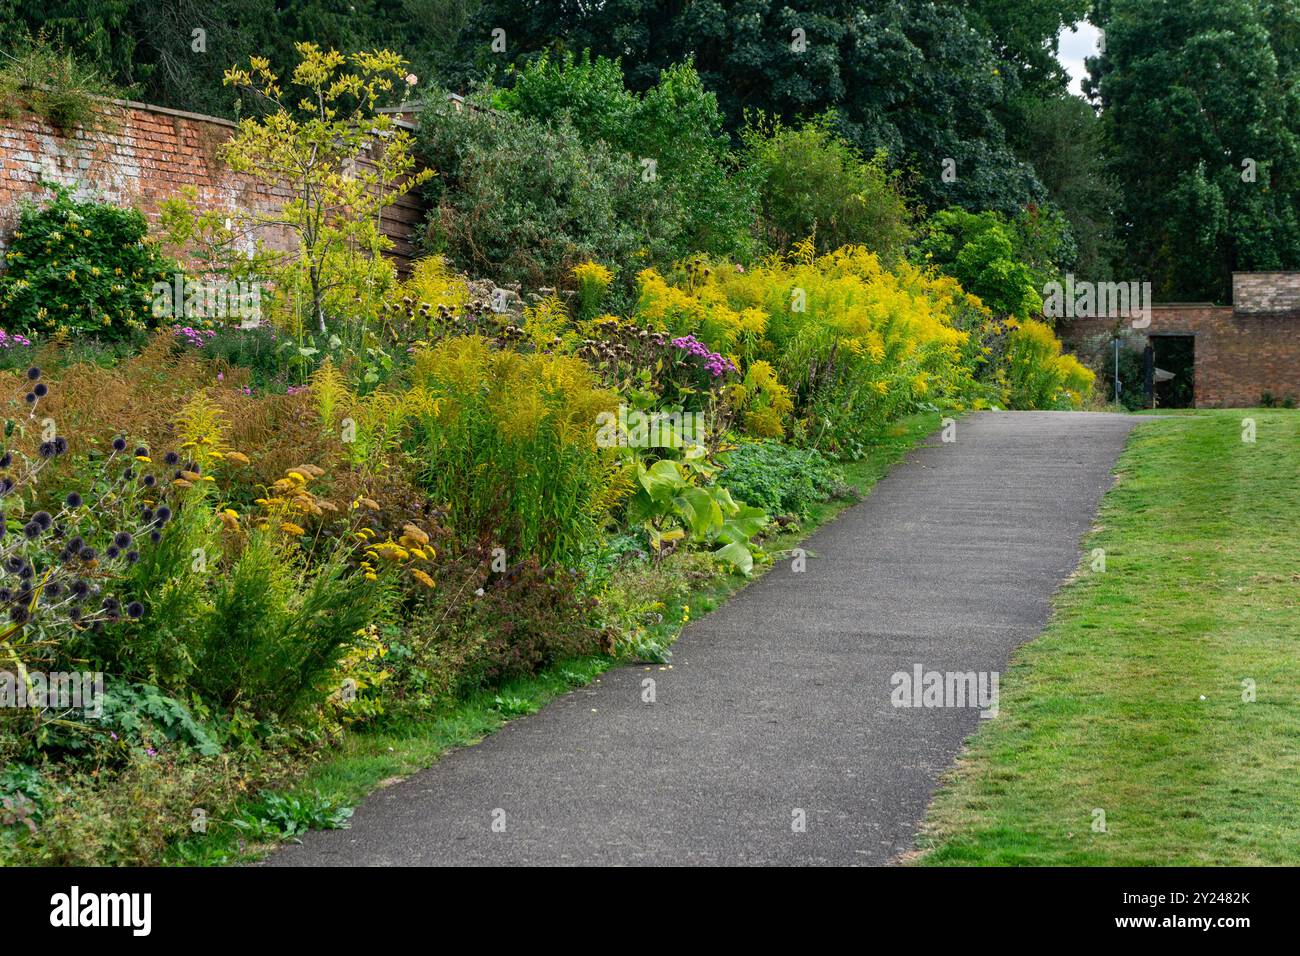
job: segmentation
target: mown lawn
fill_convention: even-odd
[[[1244,865],[1300,863],[1300,435],[1300,411],[1253,409],[1175,415],[1138,427],[1119,463],[1119,481],[1104,499],[1097,527],[1086,541],[1078,576],[1058,594],[1056,614],[1044,634],[1018,651],[1002,681],[1001,715],[981,728],[931,806],[918,862],[933,865]],[[1255,419],[1256,442],[1242,441],[1242,419]],[[1105,549],[1105,573],[1091,570],[1095,548]]]

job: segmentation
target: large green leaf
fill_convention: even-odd
[[[732,542],[713,552],[713,557],[717,560],[729,564],[746,576],[751,574],[753,566],[753,556],[748,547],[738,542]]]
[[[674,504],[679,515],[690,531],[693,539],[700,540],[722,529],[724,517],[722,511],[714,497],[708,490],[696,487],[687,487],[674,497]]]
[[[718,534],[718,540],[726,543],[739,542],[746,542],[765,527],[769,521],[769,517],[763,509],[750,506],[743,506],[726,522]]]

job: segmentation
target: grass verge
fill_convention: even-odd
[[[1002,682],[1000,716],[980,728],[931,805],[916,862],[928,865],[1279,865],[1300,863],[1300,631],[1300,570],[1296,564],[1296,532],[1300,525],[1300,412],[1257,408],[1171,416],[1138,426],[1118,464],[1119,480],[1103,499],[1098,526],[1087,540],[1077,576],[1057,596],[1055,616],[1042,636],[1018,650]],[[1243,441],[1244,419],[1254,419],[1255,442]],[[1104,550],[1104,572],[1094,569],[1096,549]]]
[[[476,693],[441,713],[418,719],[410,718],[378,728],[359,727],[348,732],[339,746],[328,751],[299,778],[270,799],[263,795],[244,800],[228,822],[210,821],[208,831],[173,845],[164,862],[179,865],[224,865],[252,862],[274,849],[277,841],[327,821],[344,824],[347,816],[338,810],[354,805],[372,791],[432,765],[451,750],[476,744],[510,720],[535,712],[554,698],[593,681],[607,669],[627,662],[604,656],[590,656],[557,663],[532,676]],[[922,413],[900,419],[886,428],[862,459],[844,466],[845,484],[861,497],[899,460],[941,424],[939,413]],[[720,573],[665,610],[666,622],[682,622],[686,607],[694,619],[715,608],[752,579]],[[849,497],[818,504],[799,527],[768,539],[764,546],[771,553],[788,550],[855,502]],[[253,825],[253,819],[277,821],[278,834]],[[679,634],[682,625],[669,623]]]

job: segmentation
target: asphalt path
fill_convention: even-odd
[[[1042,630],[1053,592],[1079,565],[1081,536],[1088,530],[1135,417],[1091,413],[986,412],[960,419],[952,443],[935,434],[895,466],[867,497],[806,541],[806,571],[786,559],[711,614],[690,624],[675,645],[671,668],[621,667],[402,782],[379,790],[359,805],[348,830],[314,832],[273,854],[266,865],[674,865],[887,864],[910,849],[934,787],[989,708],[953,693],[930,697],[931,706],[900,706],[904,675],[929,672],[984,675],[986,693],[1016,647]]]

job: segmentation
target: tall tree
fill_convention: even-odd
[[[463,54],[446,79],[464,85],[485,71],[555,50],[585,51],[621,59],[631,87],[642,90],[654,84],[662,70],[691,58],[705,86],[717,94],[719,106],[733,132],[743,127],[746,110],[789,120],[812,117],[834,108],[846,138],[869,154],[884,147],[894,163],[912,169],[914,189],[927,205],[998,209],[1008,213],[1046,197],[1041,183],[1011,149],[996,110],[1005,97],[1002,65],[985,35],[968,22],[959,3],[923,0],[698,0],[690,3],[655,0],[608,0],[600,5],[573,0],[485,0],[463,32]]]
[[[1099,0],[1095,17],[1105,33],[1105,53],[1091,62],[1090,90],[1099,97],[1114,172],[1123,192],[1119,227],[1133,279],[1151,279],[1159,297],[1226,301],[1232,271],[1300,268],[1300,62],[1296,59],[1300,12],[1295,0]]]

